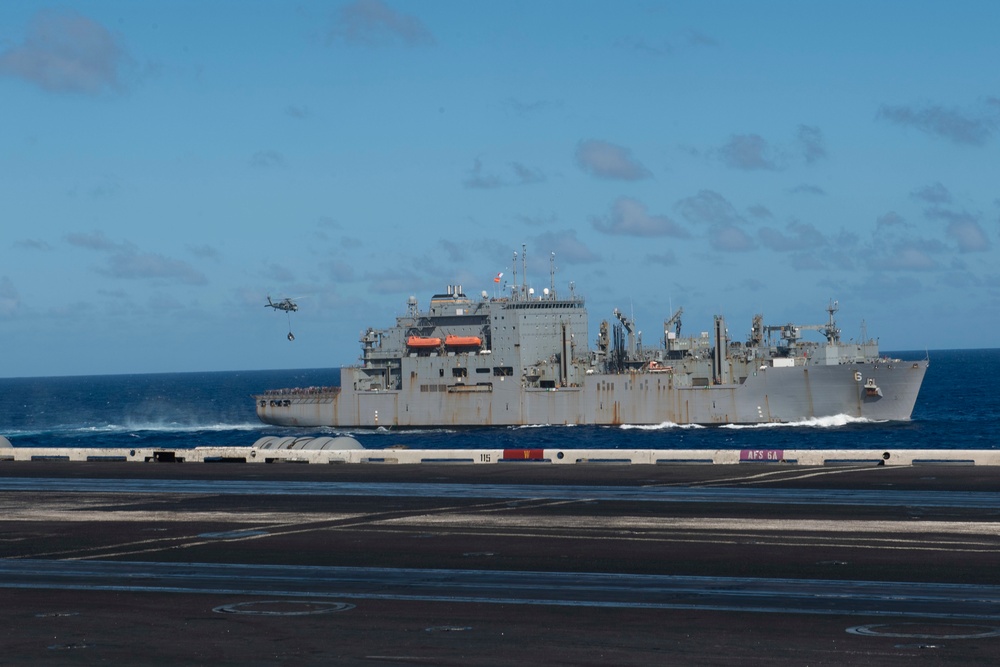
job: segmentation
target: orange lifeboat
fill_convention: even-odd
[[[476,336],[463,336],[447,335],[445,339],[445,345],[449,347],[477,347],[481,346],[481,339]]]
[[[408,336],[407,343],[407,347],[418,349],[430,349],[439,347],[441,344],[441,339],[437,337],[414,336]]]

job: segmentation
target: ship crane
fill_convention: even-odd
[[[683,308],[679,307],[676,311],[669,319],[665,321],[664,325],[665,333],[672,325],[675,329],[675,336],[679,338],[680,336],[682,323],[681,316],[683,313]]]
[[[674,327],[674,338],[680,338],[681,328],[682,325],[681,318],[683,312],[683,308],[679,307],[669,319],[664,322],[664,343],[665,349],[669,352],[671,349],[670,327]]]
[[[628,336],[627,348],[629,359],[634,359],[636,350],[636,342],[634,328],[634,323],[616,308],[613,312],[627,332]]]
[[[827,308],[829,318],[827,324],[817,325],[797,325],[790,323],[783,325],[767,325],[763,329],[769,337],[772,332],[778,332],[781,338],[789,348],[794,348],[801,338],[801,332],[805,330],[820,331],[825,337],[829,345],[839,344],[841,331],[836,325],[834,314],[839,310],[839,302],[831,301]]]

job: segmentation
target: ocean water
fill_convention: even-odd
[[[931,363],[910,422],[873,423],[836,416],[799,424],[734,427],[680,427],[675,425],[606,427],[533,426],[516,428],[381,430],[294,429],[266,426],[257,420],[251,395],[273,387],[337,385],[340,372],[335,369],[221,372],[0,379],[0,433],[17,446],[48,447],[110,447],[189,448],[201,446],[249,446],[262,436],[350,434],[370,449],[401,445],[413,449],[488,448],[745,449],[998,449],[1000,442],[1000,349],[894,352],[889,354],[905,359],[920,359],[929,354]]]

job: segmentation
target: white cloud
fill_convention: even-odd
[[[264,277],[273,282],[285,283],[289,283],[295,280],[295,274],[282,265],[274,263],[269,263],[259,269],[259,274]]]
[[[200,245],[190,244],[186,244],[185,247],[190,253],[196,257],[204,259],[211,259],[218,260],[220,257],[220,253],[215,247],[205,244]]]
[[[370,292],[377,294],[388,294],[395,295],[413,293],[417,287],[422,285],[422,276],[419,276],[408,270],[401,270],[393,274],[388,274],[384,272],[377,274],[371,274],[364,277]],[[336,276],[335,267],[331,267],[331,275]]]
[[[157,253],[140,252],[132,248],[109,255],[107,267],[98,271],[110,277],[128,279],[161,279],[174,280],[187,284],[202,285],[207,283],[207,278],[199,271],[186,262],[166,257]]]
[[[503,102],[503,106],[515,114],[521,116],[528,116],[551,110],[560,109],[563,105],[561,101],[538,100],[527,102],[511,97]]]
[[[504,182],[496,174],[490,173],[484,173],[482,162],[478,157],[474,162],[473,166],[469,173],[469,175],[463,183],[466,188],[475,189],[490,189],[504,186]]]
[[[909,226],[903,217],[894,211],[889,211],[876,219],[876,229],[889,228],[899,226]]]
[[[751,237],[741,228],[731,224],[723,224],[712,227],[709,232],[710,244],[717,250],[728,252],[742,252],[751,250],[756,247]]]
[[[258,151],[250,158],[249,162],[251,166],[261,168],[266,168],[274,166],[280,166],[284,164],[284,158],[282,154],[272,149]]]
[[[355,279],[355,272],[353,266],[340,259],[335,259],[323,264],[330,278],[337,283],[350,282]]]
[[[789,194],[826,195],[826,192],[819,186],[807,184],[801,184],[789,189]]]
[[[765,139],[755,133],[745,135],[734,135],[719,151],[723,161],[728,167],[744,170],[777,170],[778,166],[773,157],[773,152]]]
[[[925,249],[912,244],[904,244],[895,249],[890,255],[882,260],[882,267],[891,270],[926,271],[938,269],[938,264]]]
[[[701,190],[697,195],[680,200],[677,205],[683,216],[691,222],[701,224],[727,224],[742,223],[743,219],[728,200],[717,192],[710,190]]]
[[[821,257],[812,252],[805,252],[801,253],[794,253],[791,257],[791,266],[796,270],[807,270],[811,271],[820,270],[826,270],[828,267]]]
[[[940,208],[929,208],[925,212],[928,218],[936,220],[943,220],[947,221],[946,235],[957,243],[960,252],[964,253],[971,252],[983,252],[991,249],[991,243],[985,231],[979,223],[976,216],[963,211],[958,212]]]
[[[509,176],[505,177],[496,173],[484,171],[482,161],[477,158],[466,179],[463,183],[464,187],[471,189],[491,189],[511,186],[528,185],[545,182],[545,176],[541,171],[530,168],[518,162],[509,162]]]
[[[914,189],[911,193],[912,198],[935,204],[948,203],[952,201],[952,196],[946,187],[939,182],[919,188]]]
[[[340,9],[329,33],[330,41],[342,40],[346,42],[369,45],[375,45],[389,41],[400,41],[407,46],[419,46],[434,45],[435,38],[419,18],[396,11],[380,0],[357,0]]]
[[[535,215],[522,214],[516,215],[516,219],[527,225],[541,227],[554,225],[558,220],[558,216],[554,213],[543,214],[539,213]]]
[[[758,233],[763,244],[770,249],[780,252],[814,250],[819,250],[828,244],[827,240],[819,230],[812,225],[794,220],[786,226],[787,233],[768,227],[761,228]]]
[[[949,108],[939,105],[910,106],[902,105],[882,105],[877,116],[901,127],[913,127],[923,132],[946,139],[958,145],[984,146],[996,131],[1000,108],[991,100],[980,108],[966,109]]]
[[[827,156],[822,133],[819,127],[800,125],[798,129],[796,139],[805,160],[807,164],[812,164]]]
[[[665,266],[671,266],[676,265],[677,261],[676,254],[672,251],[668,250],[662,253],[654,253],[646,255],[646,260],[651,263],[658,264]]]
[[[125,245],[113,242],[105,236],[103,232],[97,231],[90,233],[73,233],[66,236],[67,242],[74,246],[94,250],[104,251],[105,250],[118,250],[124,248]]]
[[[557,257],[561,261],[566,261],[570,263],[589,263],[597,261],[601,258],[579,240],[575,230],[565,230],[553,232],[547,232],[537,236],[532,247],[543,248],[550,252],[555,252]]]
[[[649,214],[644,204],[632,198],[626,197],[620,197],[613,203],[610,215],[599,218],[592,218],[592,226],[599,231],[607,234],[645,237],[664,236],[671,236],[679,238],[686,238],[690,236],[689,232],[667,216]]]
[[[161,279],[176,280],[183,283],[197,285],[207,284],[207,279],[202,273],[186,262],[166,257],[157,253],[142,252],[134,245],[128,242],[118,243],[110,240],[100,230],[89,234],[77,233],[67,235],[66,240],[71,245],[82,248],[107,253],[107,265],[96,270],[100,273],[113,278],[136,279]]]
[[[649,178],[651,174],[647,168],[640,162],[632,157],[629,149],[603,141],[594,139],[579,142],[575,155],[578,166],[584,171],[594,176],[607,179],[633,181]]]
[[[47,251],[53,249],[48,242],[38,239],[23,239],[14,243],[16,247],[34,250]]]
[[[545,182],[545,176],[539,170],[534,170],[518,162],[511,162],[510,165],[515,177],[515,184],[522,185]]]
[[[991,243],[984,229],[975,220],[954,220],[948,223],[946,234],[958,244],[959,251],[963,253],[972,252],[985,252],[991,248]]]
[[[711,246],[718,250],[729,252],[740,252],[753,249],[756,245],[750,235],[742,229],[745,220],[725,197],[711,190],[702,190],[697,195],[680,200],[676,205],[686,219],[693,223],[708,225],[708,235]]]
[[[20,299],[17,291],[9,276],[4,276],[0,278],[0,314],[9,315],[13,314],[17,309],[20,303]]]
[[[103,25],[72,11],[42,10],[32,19],[27,35],[22,43],[0,54],[0,74],[17,77],[49,91],[97,95],[106,90],[119,91],[124,89],[120,71],[130,60],[116,38]]]

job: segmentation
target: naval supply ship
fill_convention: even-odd
[[[620,311],[601,323],[595,347],[588,347],[588,312],[571,282],[566,296],[557,295],[550,269],[550,286],[539,293],[516,279],[516,253],[513,284],[499,296],[468,297],[459,284],[431,297],[428,310],[420,311],[416,297],[409,297],[407,311],[390,329],[368,328],[362,335],[360,365],[341,368],[340,386],[276,389],[254,396],[258,418],[266,424],[301,427],[454,427],[534,425],[704,425],[786,423],[840,415],[876,421],[909,420],[928,365],[928,360],[906,361],[881,356],[876,339],[843,342],[834,318],[839,304],[830,301],[825,325],[765,324],[762,315],[754,315],[747,340],[731,340],[724,318],[717,315],[710,331],[682,338],[680,308],[664,321],[663,336],[652,346],[645,346],[633,322]],[[803,339],[808,330],[821,340]]]

